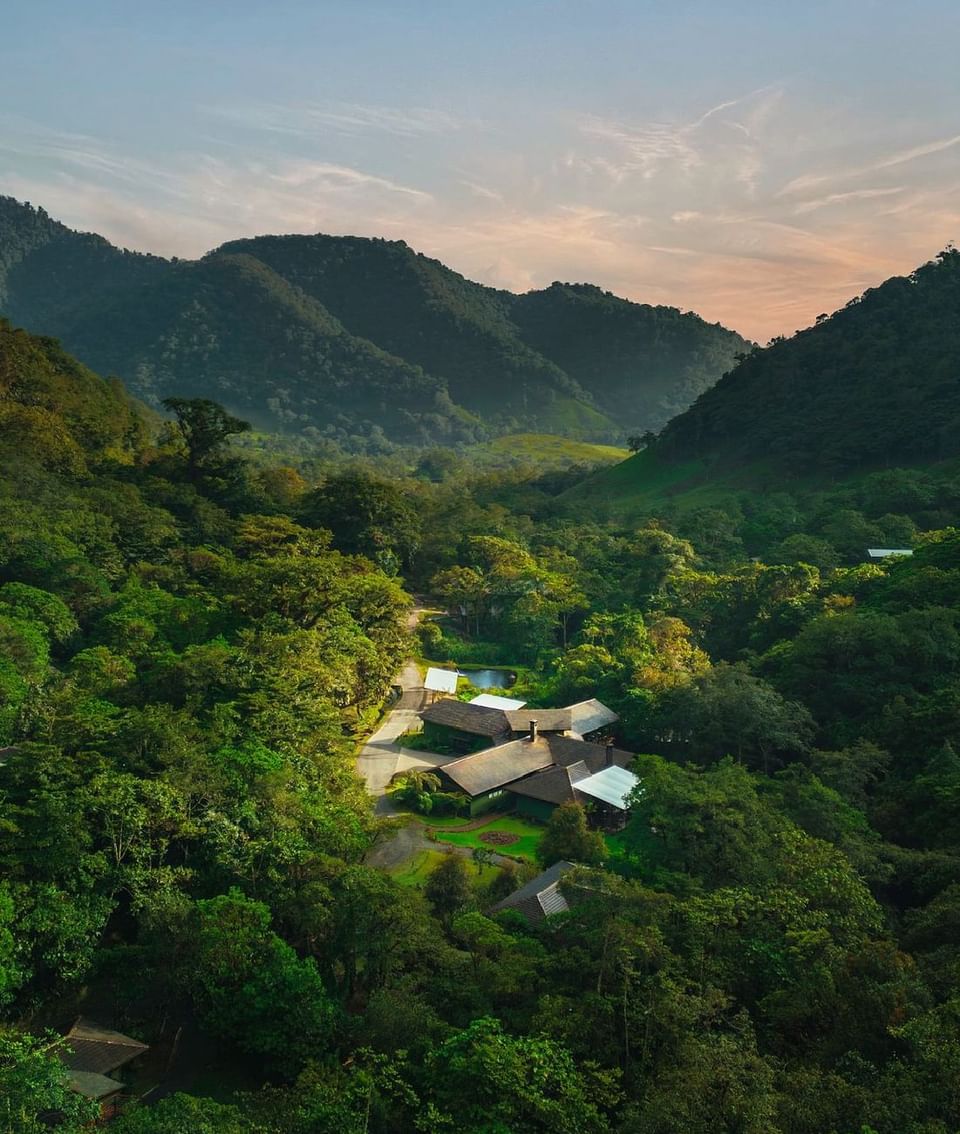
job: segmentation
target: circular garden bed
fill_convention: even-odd
[[[501,831],[490,831],[479,833],[478,837],[480,841],[489,845],[500,846],[508,846],[519,841],[519,836],[512,833]]]

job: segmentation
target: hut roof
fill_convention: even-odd
[[[528,922],[536,923],[553,914],[567,911],[569,906],[559,887],[560,880],[565,873],[573,868],[573,864],[565,861],[561,861],[553,865],[512,894],[494,905],[489,912],[493,913],[508,909],[516,909]]]
[[[584,736],[589,733],[608,726],[619,720],[618,714],[596,699],[590,699],[575,704],[569,707],[572,723],[572,730]]]
[[[121,1033],[104,1027],[91,1020],[80,1016],[65,1038],[58,1054],[63,1065],[70,1071],[89,1072],[104,1075],[118,1068],[148,1050],[149,1046]]]

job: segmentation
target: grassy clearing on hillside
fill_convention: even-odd
[[[629,457],[629,451],[615,446],[593,443],[550,434],[522,433],[505,435],[489,442],[471,447],[468,451],[471,462],[481,467],[503,468],[520,463],[529,463],[541,468],[565,468],[575,464],[611,464],[623,461]]]
[[[720,506],[743,494],[773,491],[803,491],[818,487],[813,480],[789,480],[767,463],[757,462],[734,471],[711,468],[704,461],[667,462],[648,450],[614,466],[599,471],[561,495],[560,499],[572,510],[600,509],[610,518],[623,519],[667,512],[678,513],[700,508]]]

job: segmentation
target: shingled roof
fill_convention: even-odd
[[[531,721],[536,721],[540,732],[562,732],[571,730],[571,711],[567,708],[536,709],[528,706],[520,710],[513,710],[506,713],[511,730],[515,732],[525,732],[529,731]]]
[[[554,734],[538,735],[536,742],[526,737],[489,748],[443,765],[440,771],[464,792],[475,797],[504,786],[520,794],[534,794],[523,790],[519,782],[526,786],[534,774],[556,769],[564,770],[581,762],[585,768],[583,779],[607,766],[608,753],[605,747],[579,739]],[[618,749],[610,749],[609,759],[612,764],[623,767],[632,762],[634,754]],[[562,780],[548,781],[554,792],[561,789]],[[533,795],[551,802],[563,802],[549,796]],[[571,782],[569,776],[565,780],[568,786]],[[575,797],[564,795],[563,799]]]
[[[546,738],[554,759],[553,766],[509,785],[509,790],[513,793],[555,804],[584,801],[577,795],[577,785],[605,769],[609,758],[612,765],[619,769],[633,760],[633,754],[613,748],[610,753],[602,746],[573,738],[554,736]]]
[[[440,772],[470,796],[475,797],[502,787],[554,763],[554,758],[547,738],[541,738],[534,742],[525,738],[496,746],[443,765]]]
[[[84,1017],[79,1017],[65,1038],[58,1054],[61,1062],[68,1070],[103,1075],[115,1070],[150,1049],[147,1045],[121,1033],[104,1027]]]
[[[421,712],[420,717],[424,722],[451,728],[461,731],[494,739],[506,737],[510,731],[506,713],[501,710],[458,701],[451,698],[438,701]]]
[[[488,912],[494,913],[507,909],[514,909],[530,923],[542,922],[548,916],[569,910],[569,906],[559,887],[560,880],[565,873],[573,868],[573,863],[561,861],[556,863],[509,896],[494,905]]]

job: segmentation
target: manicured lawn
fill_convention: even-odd
[[[390,872],[393,878],[401,885],[416,888],[422,888],[429,874],[447,855],[442,851],[421,851],[396,870]],[[486,883],[500,868],[485,864],[478,873],[476,866],[471,862],[467,861],[468,872],[471,878],[479,878]]]
[[[438,841],[471,848],[482,848],[514,857],[521,857],[533,861],[537,846],[544,833],[544,827],[513,816],[507,816],[475,830],[464,832],[458,832],[454,830],[440,830],[437,835]],[[484,842],[479,836],[488,832],[502,832],[517,835],[517,841],[505,846],[499,846]]]

